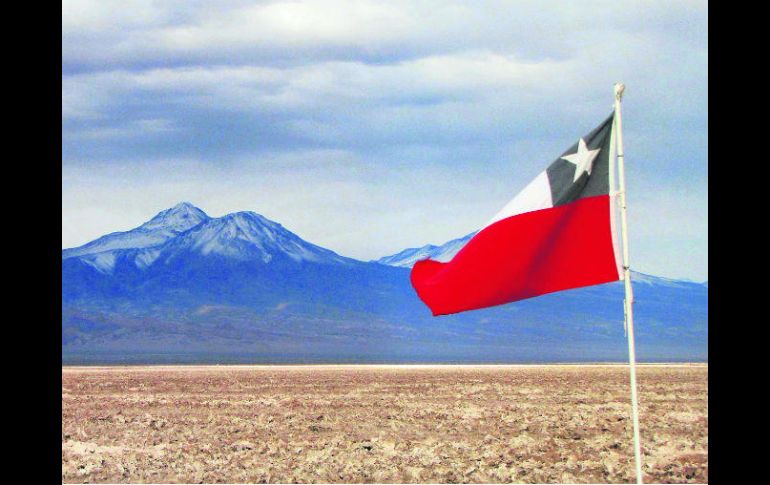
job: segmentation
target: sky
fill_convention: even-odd
[[[163,1],[63,0],[62,9],[62,248],[79,246],[106,233],[131,229],[178,202],[189,201],[214,217],[245,210],[261,213],[311,242],[364,261],[430,243],[439,244],[478,229],[568,147],[606,118],[613,108],[612,84],[624,81],[623,117],[631,262],[634,270],[656,275],[702,281],[708,279],[708,13],[706,1],[461,2],[457,1]]]

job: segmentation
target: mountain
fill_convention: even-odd
[[[142,225],[132,230],[125,232],[116,232],[101,237],[80,247],[62,250],[62,259],[87,255],[91,255],[113,250],[126,249],[146,248],[158,245],[195,226],[210,218],[201,210],[189,203],[183,202],[169,209],[163,211]]]
[[[156,264],[169,264],[176,259],[190,257],[217,257],[238,261],[260,261],[267,264],[274,259],[288,259],[298,262],[305,261],[348,264],[352,261],[324,248],[306,242],[280,225],[254,212],[238,212],[218,218],[210,218],[201,210],[186,202],[159,213],[149,221],[130,231],[109,234],[83,246],[62,251],[62,260],[71,259],[90,266],[102,273],[113,274],[117,267],[145,270]]]
[[[117,257],[121,254],[121,250],[132,250],[155,247],[163,243],[209,219],[207,215],[200,209],[187,202],[183,202],[169,209],[163,211],[142,225],[129,231],[108,234],[82,246],[62,251],[62,259],[79,258],[82,262],[91,266],[98,271],[108,273],[112,271]]]
[[[428,258],[442,262],[446,262],[452,259],[457,252],[476,234],[476,230],[466,236],[449,241],[439,246],[431,245],[426,245],[419,248],[409,248],[392,255],[380,258],[376,262],[387,265],[399,267],[406,267],[411,268],[417,261]]]
[[[460,248],[470,235],[439,246],[410,250],[373,262],[357,261],[306,241],[283,226],[253,212],[238,212],[214,219],[187,202],[162,212],[133,230],[107,235],[83,246],[62,251],[62,354],[65,363],[246,362],[498,362],[625,360],[627,355],[622,325],[623,286],[616,283],[561,292],[498,307],[435,318],[415,294],[409,282],[409,258],[444,257]],[[708,329],[708,285],[635,274],[637,347],[640,360],[707,360]]]
[[[153,249],[153,254],[157,260],[167,264],[172,260],[190,255],[201,257],[211,257],[215,256],[236,261],[257,261],[267,264],[276,259],[284,258],[298,263],[303,261],[324,264],[350,264],[352,260],[342,257],[331,251],[307,242],[278,224],[254,212],[237,212],[218,218],[208,219],[202,223],[193,227]]]

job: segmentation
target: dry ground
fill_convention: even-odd
[[[633,478],[629,393],[627,368],[614,366],[348,366],[214,367],[156,367],[62,368],[62,481],[72,482],[630,482]],[[708,366],[692,366],[644,366],[639,368],[642,437],[646,482],[708,482]]]

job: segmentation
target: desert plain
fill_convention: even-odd
[[[622,483],[634,481],[628,367],[616,365],[437,366],[208,366],[62,367],[62,481],[66,483],[129,482],[242,482],[511,483]],[[638,368],[641,432],[645,481],[668,483],[708,482],[708,365],[643,365]]]

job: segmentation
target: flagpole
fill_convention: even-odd
[[[623,265],[625,290],[624,309],[624,315],[627,333],[629,356],[630,380],[632,408],[635,466],[637,483],[642,484],[641,454],[638,412],[638,405],[636,375],[636,362],[633,320],[633,292],[631,284],[626,207],[626,192],[624,166],[624,156],[622,132],[621,101],[625,86],[621,83],[615,83],[614,88],[614,111],[615,115],[619,192],[618,191],[621,209],[621,227],[623,251]]]

